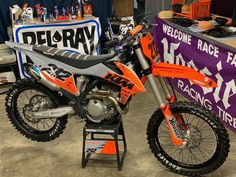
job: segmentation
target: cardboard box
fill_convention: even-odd
[[[120,18],[121,17],[133,16],[134,10],[134,0],[113,0],[115,12],[115,15]]]
[[[11,63],[16,62],[16,58],[15,54],[9,47],[4,44],[0,44],[0,65],[3,64],[7,64]]]
[[[0,73],[0,85],[6,84],[9,83],[14,83],[16,80],[16,78],[13,72],[11,71],[7,72],[4,72]]]

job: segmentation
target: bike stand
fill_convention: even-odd
[[[83,130],[83,142],[82,163],[82,167],[85,168],[92,154],[111,155],[116,155],[116,157],[118,168],[120,171],[122,168],[124,159],[127,151],[127,147],[126,142],[124,131],[122,119],[120,118],[116,123],[109,125],[86,123]],[[119,146],[119,142],[120,142],[123,141],[123,146],[124,150],[123,151],[122,156],[120,156]],[[111,135],[111,138],[107,138],[95,137],[99,135],[104,136]],[[119,139],[119,134],[123,138]],[[90,134],[91,136],[88,135]]]

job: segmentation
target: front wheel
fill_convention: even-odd
[[[149,122],[147,129],[147,139],[151,150],[157,159],[164,165],[174,172],[179,174],[191,176],[197,176],[206,174],[211,172],[215,170],[221,166],[227,158],[229,150],[229,139],[227,131],[219,119],[211,112],[200,106],[193,103],[185,102],[176,102],[171,104],[170,105],[170,109],[173,115],[180,115],[182,116],[186,126],[188,127],[189,131],[187,131],[179,125],[179,129],[182,137],[187,138],[187,145],[180,147],[175,146],[172,142],[168,128],[161,110],[157,110],[152,116]]]

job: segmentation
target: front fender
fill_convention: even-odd
[[[170,64],[162,62],[158,62],[160,63],[154,64],[152,66],[152,72],[154,76],[157,76],[175,78],[187,79],[189,80],[194,84],[205,87],[210,88],[216,88],[217,86],[216,82],[208,77],[191,68],[174,64]]]

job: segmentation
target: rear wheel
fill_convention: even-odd
[[[227,158],[229,150],[229,138],[226,130],[223,125],[217,117],[209,111],[202,107],[193,103],[185,102],[176,102],[170,105],[171,112],[175,115],[181,115],[183,118],[186,125],[190,131],[188,132],[179,124],[179,129],[182,136],[187,139],[187,145],[182,147],[176,147],[172,142],[170,135],[169,130],[166,124],[164,116],[160,110],[158,110],[154,113],[149,122],[147,129],[147,138],[150,148],[157,159],[164,165],[170,169],[174,172],[179,174],[193,176],[203,175],[211,172],[215,170],[221,166]]]
[[[57,95],[44,86],[36,82],[28,80],[22,80],[13,85],[13,86],[9,91],[6,98],[6,111],[8,115],[9,120],[13,125],[21,134],[30,139],[34,141],[43,142],[50,141],[60,136],[65,128],[67,123],[67,117],[65,116],[60,118],[50,119],[34,119],[30,117],[30,112],[42,111],[58,107],[60,104]]]

